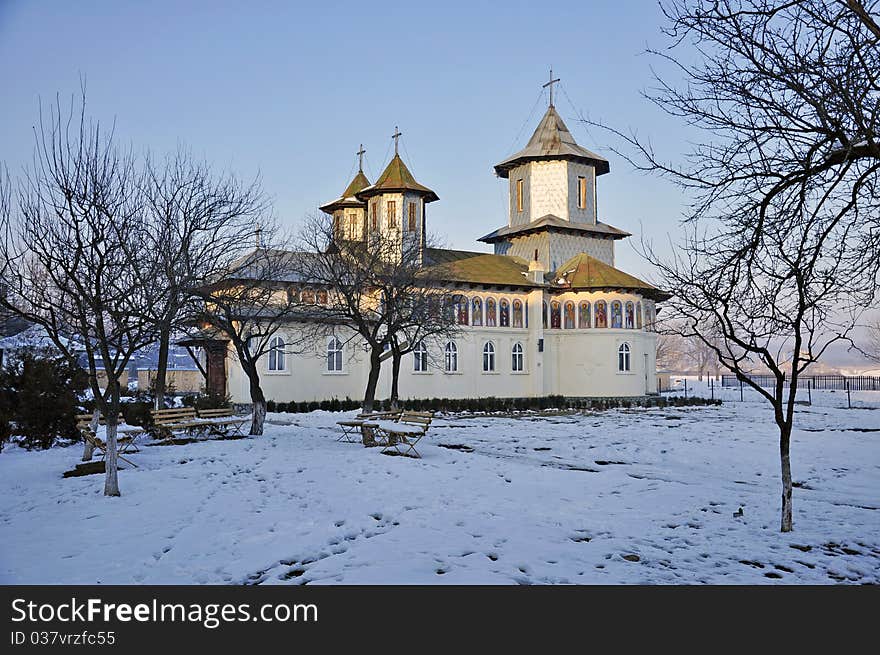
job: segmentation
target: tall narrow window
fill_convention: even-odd
[[[520,343],[516,343],[512,349],[512,371],[517,372],[522,372],[524,369],[524,359],[523,348]]]
[[[342,238],[342,222],[341,215],[338,214],[333,217],[333,233],[335,238]]]
[[[270,342],[268,369],[270,371],[276,371],[280,372],[285,370],[285,356],[284,352],[285,342],[281,337],[274,337]]]
[[[582,209],[586,209],[587,186],[585,177],[578,177],[578,208]]]
[[[575,325],[575,306],[573,302],[570,301],[565,303],[564,310],[564,329],[574,329]]]
[[[396,201],[387,201],[386,206],[386,215],[389,228],[397,228]]]
[[[590,303],[587,301],[583,301],[579,304],[578,321],[578,327],[582,329],[590,327]]]
[[[523,302],[517,299],[513,301],[513,311],[512,326],[515,328],[521,328],[524,326],[523,313]]]
[[[475,326],[483,326],[482,313],[482,300],[478,297],[474,297],[472,304],[472,324]]]
[[[618,352],[618,368],[619,372],[630,372],[630,347],[626,342],[620,345]]]
[[[542,305],[542,327],[547,330],[548,324],[548,306],[545,300]]]
[[[371,230],[374,232],[378,230],[378,202],[372,202],[371,205],[371,212],[370,210],[371,218]]]
[[[317,291],[316,300],[317,304],[322,305],[328,305],[328,291],[324,290]]]
[[[489,327],[496,327],[496,301],[492,298],[488,298],[486,301],[486,308],[485,325]]]
[[[413,364],[413,370],[416,372],[426,372],[428,367],[428,354],[427,349],[423,341],[417,343],[413,352],[414,359]]]
[[[523,211],[523,180],[519,178],[516,182],[516,205],[518,213]]]
[[[417,204],[414,202],[410,202],[408,206],[408,227],[409,231],[413,232],[417,231]]]
[[[552,301],[550,305],[550,329],[561,329],[561,308],[560,303],[556,301]]]
[[[357,238],[357,230],[356,226],[357,220],[357,214],[354,212],[350,212],[348,215],[348,239],[353,240]]]
[[[495,349],[492,342],[486,342],[483,349],[483,372],[495,372]]]
[[[457,347],[454,341],[448,341],[445,347],[445,372],[450,373],[457,372]]]
[[[331,337],[327,347],[327,368],[328,372],[341,372],[343,369],[343,343],[336,337]]]

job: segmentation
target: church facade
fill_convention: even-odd
[[[655,357],[657,336],[652,330],[658,303],[668,297],[664,292],[615,267],[615,243],[631,234],[597,220],[597,178],[610,172],[608,160],[579,146],[551,103],[525,148],[494,166],[496,175],[508,183],[508,223],[479,239],[495,248],[493,253],[424,247],[423,266],[438,266],[445,283],[459,295],[454,311],[461,330],[452,340],[421,345],[403,359],[399,385],[401,398],[532,397],[557,394],[569,397],[636,397],[656,393]],[[363,239],[371,232],[380,231],[395,238],[423,240],[427,229],[427,205],[439,199],[432,190],[416,181],[397,152],[374,184],[360,170],[339,198],[322,206],[337,233],[349,239]],[[266,356],[260,372],[265,398],[282,402],[363,397],[370,367],[360,341],[340,333],[316,344],[313,352],[292,355],[283,349],[295,337],[280,331],[276,338],[277,348]],[[248,380],[237,363],[232,348],[225,355],[227,390],[237,404],[250,402]],[[390,360],[382,372],[376,397],[387,397],[390,389]]]

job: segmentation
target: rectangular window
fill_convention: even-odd
[[[378,202],[373,202],[371,205],[371,230],[375,232],[378,230]]]
[[[408,227],[409,231],[413,232],[417,231],[417,204],[414,202],[409,203]]]
[[[586,177],[578,177],[578,208],[582,209],[586,209],[586,196],[587,192]]]
[[[519,178],[516,182],[516,205],[518,213],[523,211],[523,180]]]
[[[386,204],[386,214],[389,228],[397,228],[396,211],[396,201],[388,201]]]
[[[357,236],[356,224],[357,218],[357,214],[351,211],[348,215],[348,239],[354,240]]]

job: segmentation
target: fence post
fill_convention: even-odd
[[[687,379],[685,376],[684,381],[684,398],[687,399]]]
[[[848,408],[851,409],[851,398],[849,381],[847,378],[845,382],[847,392]]]
[[[743,383],[741,379],[740,382],[740,390],[741,402],[744,400],[743,395]]]
[[[710,385],[711,399],[714,400],[714,378],[713,376],[710,380]]]
[[[812,403],[812,396],[811,394],[813,382],[812,380],[808,380],[808,402],[811,407]]]

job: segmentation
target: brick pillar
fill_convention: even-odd
[[[227,346],[226,342],[213,341],[205,343],[206,361],[206,369],[207,375],[206,388],[208,393],[225,396],[227,392],[226,358]]]

